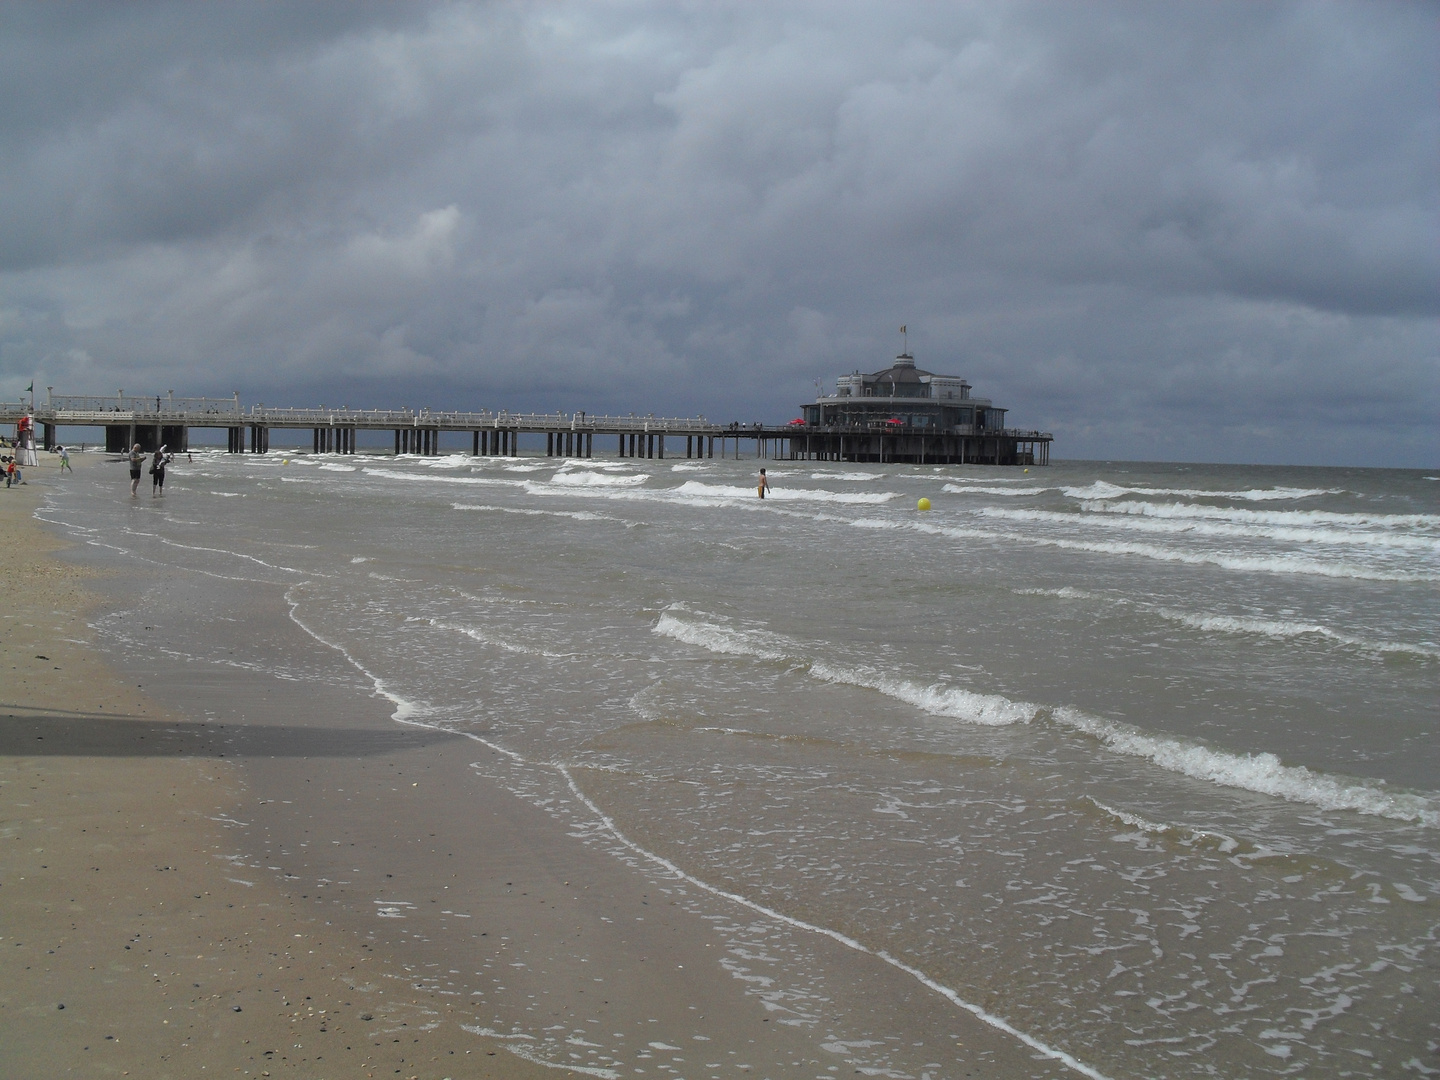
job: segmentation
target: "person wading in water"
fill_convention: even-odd
[[[152,497],[163,496],[163,491],[165,479],[165,469],[170,457],[166,454],[167,447],[162,445],[155,453],[150,469],[152,477]]]
[[[138,496],[138,490],[142,474],[145,456],[139,443],[135,443],[129,455],[129,460],[131,483],[131,493],[132,497]]]
[[[761,468],[759,472],[757,491],[759,498],[764,499],[767,493],[770,489],[770,485],[764,468]]]

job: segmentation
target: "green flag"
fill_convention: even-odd
[[[31,383],[27,388],[26,392],[33,392],[33,379]]]

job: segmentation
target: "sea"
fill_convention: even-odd
[[[1006,468],[775,460],[323,455],[278,450],[262,456],[201,451],[173,463],[165,497],[130,499],[123,464],[87,467],[49,489],[39,516],[92,550],[168,579],[237,583],[282,597],[292,624],[401,724],[464,733],[494,750],[474,766],[521,799],[583,821],[643,873],[687,883],[694,904],[750,914],[715,926],[735,939],[721,966],[785,1022],[824,1038],[824,980],[776,943],[822,935],[899,972],[952,1009],[990,1024],[1068,1074],[1101,1077],[1436,1076],[1440,1058],[1440,475],[1406,470],[1093,462]],[[176,648],[190,664],[242,666],[280,683],[318,677],[306,655],[198,618]],[[585,1067],[529,1013],[499,1000],[495,1028],[528,1037],[531,1057],[591,1075],[632,1075],[623,1053],[597,1034]],[[132,656],[156,593],[94,621],[99,648]],[[865,1075],[918,1076],[897,1048],[878,1040],[848,1048]],[[764,958],[746,941],[756,921],[772,928]],[[756,498],[761,465],[773,490]]]

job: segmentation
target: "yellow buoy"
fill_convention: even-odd
[[[1029,470],[1028,468],[1025,468],[1023,471],[1028,474]]]
[[[282,462],[283,465],[288,465],[289,463],[289,459],[283,459]]]
[[[922,511],[929,511],[931,507],[930,499],[921,497],[917,503],[917,510]]]

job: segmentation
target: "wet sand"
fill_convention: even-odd
[[[587,1075],[814,1076],[856,1072],[843,1040],[787,1021],[782,995],[756,993],[764,958],[724,955],[716,921],[755,923],[755,934],[814,972],[841,1031],[904,1047],[917,1077],[1075,1075],[968,1016],[904,973],[825,938],[766,924],[764,917],[697,892],[640,858],[618,858],[610,839],[513,795],[471,765],[495,750],[453,734],[395,724],[388,703],[356,688],[354,671],[291,623],[279,591],[162,579],[130,566],[102,572],[83,550],[65,553],[33,519],[35,484],[0,503],[0,538],[15,555],[5,570],[10,620],[0,755],[1,858],[0,1055],[17,1075],[254,1075],[451,1077]],[[259,672],[188,662],[167,651],[167,639],[213,604],[227,611],[236,633],[263,633],[278,651],[304,656],[317,677],[285,683]],[[167,590],[176,625],[135,628],[155,646],[117,672],[85,647],[87,604],[114,610],[130,589]],[[624,1067],[595,1060],[584,1034],[599,1030],[635,1049]],[[514,1019],[554,1031],[564,1054],[514,1035]],[[121,492],[122,468],[91,454],[78,467],[113,469]]]
[[[85,616],[105,582],[61,558],[60,544],[30,517],[45,483],[63,482],[46,463],[26,472],[29,485],[0,492],[0,574],[5,600],[3,684],[0,703],[0,1073],[14,1077],[57,1076],[179,1078],[209,1074],[268,1076],[552,1076],[459,1026],[454,1004],[436,993],[413,991],[412,980],[384,950],[358,948],[270,873],[236,869],[231,828],[247,791],[243,767],[217,743],[218,730],[158,706],[141,688],[144,660],[119,673],[86,648]],[[77,456],[76,467],[105,468],[98,455]]]

